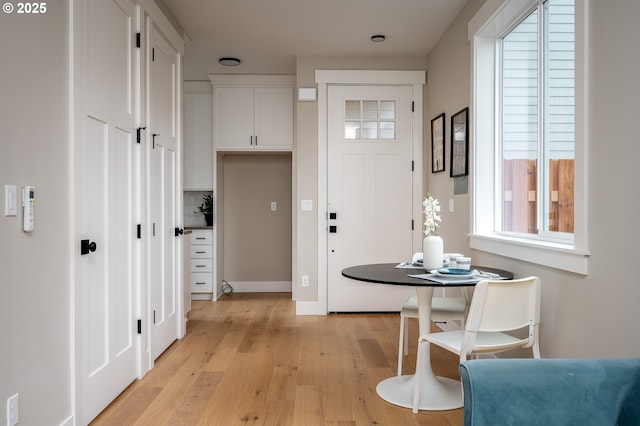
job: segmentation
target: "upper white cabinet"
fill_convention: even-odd
[[[294,130],[294,76],[209,75],[213,86],[213,137],[215,150],[243,151],[254,150],[288,151],[293,150]]]
[[[212,121],[213,117],[212,110],[212,88],[210,83],[206,81],[185,81],[184,87],[184,190],[212,190],[213,186],[213,138]]]

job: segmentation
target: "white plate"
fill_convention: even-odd
[[[441,268],[441,270],[431,270],[430,273],[437,276],[441,277],[445,277],[449,279],[466,279],[471,277],[475,274],[471,271],[470,270],[468,274],[457,274],[443,273]]]

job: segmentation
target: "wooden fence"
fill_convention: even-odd
[[[537,160],[513,159],[515,160],[504,160],[503,167],[504,196],[503,221],[503,230],[507,231],[537,234]],[[549,160],[549,180],[550,184],[549,199],[549,231],[574,233],[574,160]]]

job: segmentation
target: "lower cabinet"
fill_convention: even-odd
[[[191,298],[195,300],[211,300],[213,291],[213,255],[212,257],[213,249],[212,242],[213,232],[209,229],[197,229],[192,231],[190,251],[190,269],[191,273],[190,280]]]

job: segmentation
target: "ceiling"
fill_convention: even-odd
[[[209,73],[268,74],[296,74],[296,56],[352,56],[425,57],[468,0],[162,0],[191,40],[186,47],[184,59],[184,80],[206,80]],[[218,58],[227,56],[238,57],[242,62],[238,67],[225,67],[218,64]],[[387,39],[381,43],[374,43],[370,39],[373,34],[383,34]]]

